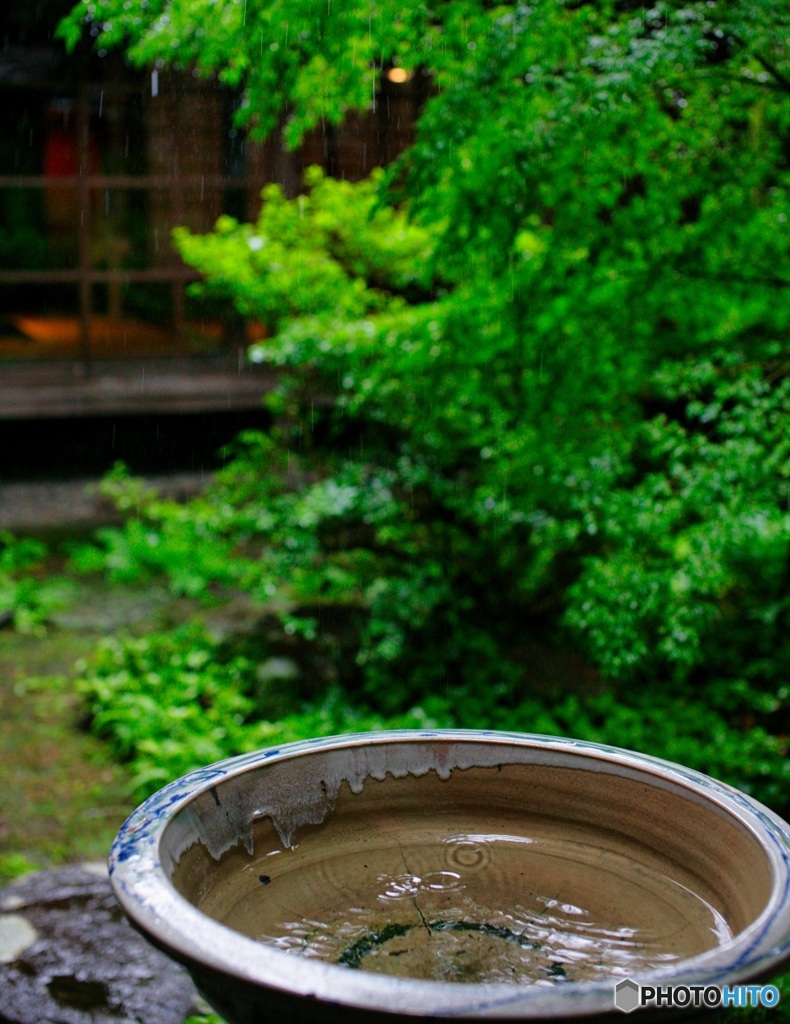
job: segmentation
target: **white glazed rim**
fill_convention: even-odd
[[[614,981],[567,984],[549,989],[463,983],[434,982],[383,976],[295,957],[264,946],[207,917],[176,891],[160,862],[160,843],[165,829],[182,808],[201,793],[231,777],[268,764],[306,754],[374,744],[430,743],[499,744],[503,751],[515,747],[533,750],[537,763],[559,757],[589,758],[591,767],[615,774],[638,774],[645,781],[718,808],[749,830],[765,852],[772,876],[772,890],[765,909],[755,921],[726,945],[635,978],[641,983],[716,985],[739,983],[769,976],[790,958],[790,826],[764,806],[739,791],[702,774],[664,760],[610,746],[548,736],[477,730],[397,730],[301,741],[232,758],[193,772],[155,793],[131,815],[116,837],[110,856],[110,875],[115,893],[126,914],[145,933],[177,959],[269,989],[356,1008],[423,1017],[498,1018],[527,1019],[608,1014],[613,1008]]]

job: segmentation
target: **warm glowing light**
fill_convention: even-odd
[[[412,77],[410,72],[405,69],[406,68],[396,66],[388,70],[387,77],[391,82],[400,84],[408,81]]]

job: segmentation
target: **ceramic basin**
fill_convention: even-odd
[[[614,1006],[614,985],[628,977],[642,984],[728,985],[766,979],[790,959],[790,826],[743,793],[680,766],[619,749],[558,738],[476,731],[371,733],[296,743],[239,757],[194,772],[160,791],[130,816],[113,845],[109,869],[116,894],[129,919],[153,942],[187,967],[204,996],[230,1024],[336,1023],[436,1017],[494,1020],[623,1019]]]

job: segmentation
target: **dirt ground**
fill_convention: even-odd
[[[9,628],[0,629],[0,871],[0,883],[32,867],[43,867],[76,861],[105,859],[116,831],[133,808],[127,772],[111,760],[102,742],[85,730],[82,709],[73,684],[73,663],[93,650],[99,637],[122,627],[136,632],[160,627],[171,609],[167,593],[152,588],[121,588],[92,582],[75,584],[72,598],[41,634],[21,634]]]

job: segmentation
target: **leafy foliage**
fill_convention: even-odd
[[[61,578],[43,575],[42,564],[47,554],[47,548],[43,543],[27,538],[16,538],[7,531],[0,531],[0,625],[7,619],[19,632],[35,632],[41,630],[51,613],[63,605],[69,594],[68,584]]]
[[[185,771],[222,758],[241,749],[242,726],[254,710],[250,696],[253,666],[240,656],[219,658],[216,646],[204,632],[194,629],[172,635],[155,633],[144,638],[108,638],[102,641],[90,665],[82,663],[76,667],[81,676],[77,687],[86,700],[94,731],[110,740],[113,752],[120,760],[131,760],[135,771],[134,789],[145,796]]]
[[[231,2],[94,0],[77,8],[61,32],[74,40],[85,20],[100,45],[124,44],[135,61],[167,60],[214,74],[245,92],[239,118],[260,134],[280,126],[291,145],[309,128],[371,105],[378,69],[392,60],[433,82],[411,151],[379,178],[353,186],[310,173],[305,194],[289,202],[273,185],[256,226],[223,219],[209,236],[177,235],[181,252],[206,278],[205,288],[268,326],[270,336],[253,355],[282,368],[283,386],[273,404],[281,425],[269,440],[247,436],[210,493],[184,509],[153,503],[102,540],[111,560],[170,572],[198,571],[203,590],[230,578],[283,608],[285,628],[332,643],[327,611],[341,612],[354,659],[336,657],[335,673],[350,698],[386,717],[418,706],[430,718],[567,731],[667,752],[782,801],[786,777],[790,480],[787,340],[790,329],[789,187],[790,83],[786,13],[782,0],[663,0],[648,8],[624,2],[400,4],[359,0],[324,7],[308,0]],[[602,693],[539,694],[524,650],[531,635],[586,651]]]
[[[790,404],[790,378],[769,383],[764,367],[745,365],[745,353],[732,350],[704,361],[665,365],[655,376],[657,398],[678,405],[678,419],[665,414],[644,423],[636,433],[632,458],[640,477],[613,491],[605,507],[586,511],[604,549],[587,559],[580,579],[570,588],[566,622],[584,638],[591,656],[610,678],[647,679],[658,670],[668,679],[687,681],[699,669],[710,675],[745,672],[748,679],[779,688],[782,701],[788,695],[786,669],[790,661],[788,626],[790,611],[790,521],[785,502],[790,474],[790,435],[787,414]]]
[[[0,885],[3,886],[33,871],[37,870],[38,866],[21,853],[10,852],[12,853],[0,853]]]
[[[232,545],[224,538],[223,519],[228,519],[228,511],[216,506],[206,507],[196,500],[186,509],[176,501],[162,499],[140,479],[131,477],[123,463],[117,463],[100,485],[101,494],[113,501],[119,511],[129,517],[123,532],[112,528],[98,528],[92,542],[70,544],[71,566],[79,572],[105,572],[112,582],[127,583],[141,581],[163,572],[169,576],[173,594],[210,599],[213,589],[238,582],[244,569],[232,555]]]
[[[387,312],[402,312],[404,304],[396,295],[421,294],[429,283],[430,238],[427,232],[409,223],[403,213],[377,205],[381,173],[357,185],[323,178],[319,168],[311,168],[305,179],[311,191],[293,203],[286,201],[277,184],[264,188],[264,202],[257,225],[242,225],[226,215],[217,222],[215,234],[195,237],[184,229],[175,229],[175,240],[184,258],[207,273],[209,289],[237,302],[241,312],[258,317],[274,330],[284,327],[295,316],[328,316],[341,323]]]

